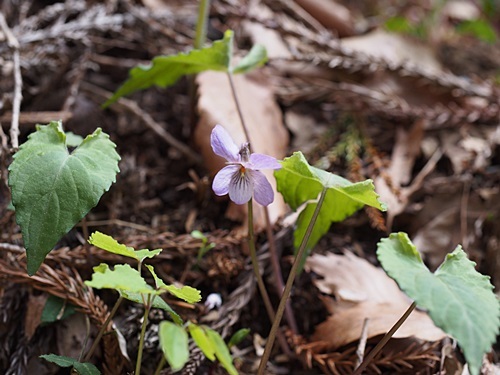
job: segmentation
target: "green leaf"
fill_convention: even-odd
[[[212,46],[197,50],[192,50],[187,53],[180,53],[176,55],[164,56],[159,56],[154,58],[150,66],[138,66],[132,69],[129,74],[129,78],[114,94],[104,105],[104,107],[108,106],[121,97],[146,88],[157,86],[165,88],[174,84],[183,76],[202,72],[207,70],[222,71],[227,71],[230,65],[232,52],[233,32],[229,30],[224,34],[224,39],[213,42]]]
[[[145,265],[146,267],[150,272],[153,277],[157,289],[167,286],[162,279],[157,276],[154,270],[154,267],[150,265]]]
[[[497,37],[495,30],[489,22],[481,19],[476,20],[467,20],[460,23],[457,27],[458,31],[463,34],[468,34],[473,36],[488,43],[496,43]]]
[[[58,241],[65,234],[93,208],[115,180],[118,169],[119,156],[115,150],[115,145],[100,128],[90,135],[70,154],[67,148],[66,139],[61,122],[54,121],[45,126],[37,125],[37,131],[31,134],[26,142],[21,146],[9,168],[9,183],[12,193],[12,201],[16,211],[16,219],[21,229],[27,253],[27,264],[28,272],[31,276],[36,272],[46,256]]]
[[[84,362],[86,363],[75,362],[74,365],[74,369],[81,375],[100,375],[101,373],[92,363]]]
[[[179,288],[174,285],[167,285],[160,287],[166,290],[170,292],[170,293],[178,298],[183,300],[189,303],[195,303],[201,301],[201,292],[193,287],[188,286],[184,286]]]
[[[256,68],[261,66],[266,63],[268,59],[267,55],[267,51],[263,45],[257,45],[259,44],[253,46],[249,53],[242,59],[240,61],[236,66],[231,69],[232,73],[237,74],[242,73],[246,73]]]
[[[309,202],[299,216],[294,234],[294,245],[298,250],[317,204],[317,199],[323,188],[327,189],[324,202],[306,247],[307,254],[328,230],[333,222],[340,222],[357,211],[365,205],[372,206],[385,212],[386,206],[378,200],[378,196],[374,190],[374,186],[371,180],[353,183],[341,177],[317,168],[310,166],[301,152],[295,152],[292,156],[283,160],[281,169],[274,172],[277,182],[277,188],[292,209],[297,210],[302,204]]]
[[[104,234],[100,232],[96,231],[89,238],[88,242],[93,245],[111,253],[117,254],[135,259],[141,262],[146,258],[151,258],[159,254],[163,250],[161,249],[150,250],[146,249],[138,250],[134,250],[134,248],[126,246],[117,242],[113,237]]]
[[[150,272],[155,280],[156,288],[166,290],[178,298],[183,300],[189,303],[195,303],[201,301],[201,292],[198,290],[189,286],[184,286],[179,288],[173,285],[166,285],[163,280],[158,277],[155,272],[153,266],[147,264],[146,267]]]
[[[232,335],[227,345],[230,348],[237,345],[241,342],[248,336],[251,331],[247,328],[244,328],[240,329]]]
[[[81,375],[101,375],[100,371],[94,365],[90,363],[81,363],[76,359],[69,357],[52,354],[42,355],[39,357],[42,358],[61,367],[73,367]]]
[[[159,339],[162,350],[173,372],[177,371],[183,368],[189,358],[188,337],[187,333],[184,328],[168,321],[162,321],[159,326]]]
[[[76,147],[80,145],[83,141],[83,137],[74,133],[70,131],[65,133],[66,135],[66,145],[69,147]]]
[[[101,264],[93,268],[94,270],[91,281],[85,281],[85,284],[96,289],[113,289],[119,292],[127,292],[149,294],[158,294],[151,286],[147,284],[138,271],[127,264],[121,265],[115,265],[114,270],[111,270],[107,264]]]
[[[44,324],[51,323],[56,321],[65,319],[75,313],[76,309],[73,305],[68,303],[67,300],[57,297],[53,295],[49,295],[45,304],[41,317],[41,323]]]
[[[411,298],[415,300],[420,307],[427,309],[435,324],[456,339],[461,347],[469,366],[471,374],[478,374],[481,366],[483,355],[490,350],[499,331],[500,319],[500,306],[488,277],[480,274],[475,269],[475,263],[467,259],[466,254],[459,245],[452,253],[448,254],[445,260],[434,274],[429,271],[422,261],[420,255],[408,237],[406,233],[392,233],[389,238],[383,239],[379,242],[377,253],[379,260],[386,271]]]
[[[206,330],[207,337],[210,339],[215,350],[215,355],[221,364],[226,370],[230,375],[238,375],[238,371],[236,369],[233,364],[233,360],[229,350],[219,333],[207,327]]]
[[[154,308],[162,309],[168,313],[176,324],[181,325],[183,324],[183,320],[159,295],[153,299],[152,306]],[[121,295],[128,300],[143,305],[144,303],[143,294],[127,291],[121,291]]]
[[[203,353],[208,360],[215,361],[215,348],[211,340],[207,335],[205,329],[193,323],[188,325],[188,330],[193,340]]]
[[[399,16],[394,16],[396,17],[389,18],[385,23],[385,28],[389,31],[399,33],[411,33],[413,30],[413,26],[412,26],[407,18]]]

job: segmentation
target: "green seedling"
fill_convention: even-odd
[[[194,238],[202,241],[202,243],[198,251],[197,259],[197,263],[198,263],[202,260],[201,259],[205,254],[216,246],[216,244],[212,242],[209,243],[208,239],[203,233],[198,230],[193,230],[190,235]]]

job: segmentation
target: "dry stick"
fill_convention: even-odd
[[[320,193],[319,200],[301,243],[288,277],[276,314],[276,317],[273,323],[258,370],[258,375],[263,375],[273,347],[276,334],[278,331],[282,316],[294,282],[297,274],[298,269],[305,252],[307,243],[309,239],[327,193],[327,189],[325,186]]]
[[[12,108],[12,116],[10,132],[12,149],[17,150],[19,146],[18,135],[19,137],[19,116],[22,97],[22,78],[20,64],[19,43],[18,41],[11,31],[4,17],[3,13],[0,12],[0,27],[6,36],[7,44],[11,49],[13,54],[14,74],[14,94]]]
[[[357,368],[362,362],[363,361],[365,352],[368,333],[368,328],[369,318],[365,318],[363,324],[360,340],[356,351],[357,360],[356,358],[355,368]]]
[[[384,336],[381,340],[375,347],[368,355],[364,360],[359,367],[358,366],[352,375],[360,375],[362,372],[380,351],[404,322],[416,307],[416,302],[413,302],[405,312],[403,315],[394,325]]]
[[[188,146],[178,140],[169,133],[148,114],[139,107],[136,102],[121,97],[117,102],[111,104],[111,108],[121,108],[132,113],[141,119],[147,127],[148,127],[164,140],[164,141],[187,157],[192,163],[201,164],[202,160],[200,156],[192,151]],[[113,95],[110,92],[87,82],[82,82],[81,86],[82,90],[92,94],[96,94],[104,99],[108,99]]]

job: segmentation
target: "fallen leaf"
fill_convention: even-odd
[[[266,81],[267,77],[261,70],[252,74],[232,76],[250,138],[250,144],[253,152],[263,153],[281,159],[286,155],[289,135],[283,124],[282,114]],[[210,134],[213,128],[217,124],[224,126],[237,144],[245,143],[245,138],[236,107],[232,96],[227,74],[215,72],[205,72],[196,76],[199,98],[198,102],[199,120],[194,133],[194,142],[201,151],[206,166],[212,177],[224,166],[225,161],[214,153],[210,144]],[[271,170],[262,171],[271,183],[275,192],[274,202],[268,206],[271,224],[287,212],[287,207],[280,194],[276,194],[276,183]],[[247,205],[236,205],[231,203],[226,215],[233,220],[246,221]],[[254,214],[254,221],[256,229],[264,228],[265,224],[264,212],[262,207],[255,205]]]
[[[341,37],[351,36],[355,34],[355,28],[354,21],[349,9],[335,1],[331,0],[296,0],[297,4],[301,6],[305,10],[326,28],[336,33]]]
[[[368,339],[383,334],[389,330],[411,304],[409,298],[400,290],[395,282],[385,274],[383,270],[375,267],[365,260],[347,251],[346,255],[312,255],[306,262],[306,270],[310,270],[323,277],[323,279],[314,281],[316,285],[323,293],[332,294],[336,298],[324,297],[325,305],[332,315],[324,322],[318,325],[311,340],[328,342],[334,349],[359,340],[364,320],[368,318]],[[403,338],[413,336],[424,341],[437,341],[447,336],[440,329],[436,327],[425,312],[417,310],[413,312],[407,320],[393,336],[395,338]]]

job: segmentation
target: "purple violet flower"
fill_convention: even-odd
[[[231,200],[237,204],[243,204],[248,202],[253,196],[259,204],[266,206],[273,202],[274,198],[274,193],[272,187],[260,169],[279,169],[282,167],[275,158],[267,155],[254,153],[250,154],[248,143],[243,144],[239,149],[225,129],[220,125],[216,125],[211,134],[211,145],[214,153],[226,159],[226,166],[219,171],[214,179],[212,187],[216,195],[221,196],[228,194]]]

